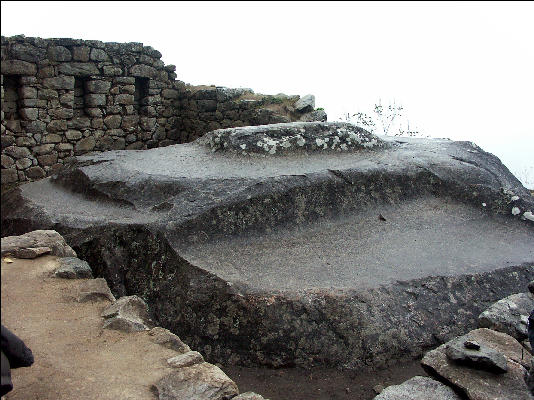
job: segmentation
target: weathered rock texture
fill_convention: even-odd
[[[2,184],[39,179],[58,171],[72,156],[94,151],[118,149],[144,149],[190,141],[211,130],[229,127],[295,121],[300,119],[323,120],[325,116],[313,114],[313,109],[295,110],[294,104],[300,96],[277,95],[273,96],[255,94],[251,89],[233,89],[211,86],[190,86],[176,79],[175,66],[163,64],[160,52],[141,43],[107,43],[91,40],[67,39],[49,39],[15,36],[1,39],[1,58],[2,110],[1,125],[2,151],[1,156]]]
[[[116,297],[137,294],[146,301],[158,324],[172,331],[211,362],[289,366],[326,365],[354,369],[379,366],[422,355],[425,350],[477,327],[477,316],[491,304],[534,280],[534,231],[531,221],[521,221],[521,213],[534,208],[531,195],[496,158],[471,143],[442,140],[380,138],[364,133],[369,141],[386,142],[383,146],[356,147],[349,151],[317,149],[289,151],[263,157],[231,151],[212,151],[206,140],[137,152],[110,152],[82,156],[55,178],[25,184],[6,194],[1,207],[4,233],[55,226],[94,269],[95,276],[105,277]],[[315,138],[335,137],[340,124],[294,123],[283,126],[289,133],[295,126],[309,134],[322,127]],[[266,129],[247,129],[244,133],[269,135],[282,129],[278,124]],[[522,211],[513,215],[514,206]]]
[[[430,399],[437,400],[460,400],[461,398],[449,387],[428,377],[416,376],[399,385],[390,386],[384,389],[374,400],[426,400]]]
[[[485,329],[479,329],[468,333],[466,337],[498,352],[506,358],[507,372],[503,373],[495,373],[470,365],[460,364],[448,358],[446,348],[452,344],[447,343],[427,353],[422,360],[423,367],[431,374],[455,387],[464,393],[470,400],[503,400],[507,399],[528,400],[532,398],[527,389],[525,378],[526,369],[517,360],[521,360],[524,364],[529,362],[531,358],[527,353],[524,357],[521,350],[522,346],[513,338],[505,334]]]
[[[207,363],[202,363],[177,369],[176,372],[167,375],[154,385],[156,389],[159,400],[186,400],[190,399],[199,400],[229,400],[239,394],[236,384],[225,375],[224,372],[214,365]]]
[[[2,237],[1,242],[1,256],[12,255],[21,258],[29,258],[24,256],[28,249],[41,249],[49,249],[44,252],[37,251],[37,253],[43,254],[48,253],[52,255],[63,257],[76,257],[76,254],[72,248],[67,244],[62,236],[57,232],[53,230],[38,230],[30,232],[17,236],[12,236]]]
[[[528,317],[534,308],[534,295],[530,293],[516,293],[498,301],[478,316],[478,322],[480,327],[488,328],[503,332],[508,334],[520,341],[527,339]]]
[[[59,267],[54,271],[54,275],[59,278],[70,279],[78,279],[93,278],[92,271],[88,263],[75,257],[64,257],[59,260]]]
[[[147,304],[138,296],[134,295],[130,296],[124,296],[118,299],[105,310],[102,312],[101,316],[105,319],[103,328],[119,330],[126,332],[132,332],[149,330],[150,320]]]

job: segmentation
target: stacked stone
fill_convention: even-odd
[[[168,94],[174,92],[175,66],[165,66],[158,51],[139,43],[108,43],[68,39],[45,39],[17,36],[9,38],[2,37],[1,47],[2,55],[2,183],[38,179],[46,176],[58,169],[70,157],[92,151],[100,151],[116,149],[141,149],[159,146],[174,123],[174,119]],[[136,90],[136,78],[143,78],[146,86],[146,92],[141,99]],[[5,87],[6,78],[17,86]]]
[[[296,106],[300,96],[278,95],[274,96],[256,95],[249,89],[231,89],[220,87],[191,87],[176,79],[175,65],[164,65],[160,52],[141,43],[105,43],[100,41],[72,39],[46,39],[15,36],[1,38],[2,108],[1,137],[2,151],[1,156],[2,184],[43,178],[60,169],[71,157],[94,151],[130,149],[144,149],[191,141],[212,130],[223,128],[297,121],[326,120],[326,113],[318,117],[308,101],[306,109]]]
[[[180,91],[179,101],[175,103],[178,111],[176,123],[177,140],[182,143],[192,141],[206,133],[217,129],[246,126],[253,126],[298,121],[303,117],[303,113],[295,108],[295,103],[299,100],[299,96],[288,96],[284,94],[274,95],[264,95],[256,94],[250,89],[234,89],[214,86],[205,88],[195,88],[187,87]]]

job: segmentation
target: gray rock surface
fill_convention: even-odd
[[[315,107],[315,96],[310,94],[308,94],[299,99],[295,104],[295,110],[299,112],[304,113],[312,111]]]
[[[180,338],[176,335],[171,332],[167,329],[160,327],[153,327],[149,332],[153,342],[174,350],[181,354],[191,351],[188,345],[182,342]]]
[[[91,279],[93,276],[91,268],[87,262],[76,257],[64,257],[59,260],[59,266],[54,272],[54,276],[59,278],[70,279],[83,279],[87,278]]]
[[[312,122],[316,121],[325,122],[327,121],[327,115],[325,111],[323,110],[316,110],[305,114],[301,116],[300,121],[308,122]]]
[[[386,144],[382,147],[323,152],[292,152],[262,157],[226,151],[213,152],[201,142],[142,151],[110,152],[80,157],[56,178],[22,185],[2,200],[2,228],[11,234],[12,230],[56,226],[95,270],[95,276],[105,276],[116,296],[142,294],[161,325],[174,332],[209,361],[227,363],[312,366],[320,364],[353,369],[384,366],[397,360],[420,356],[424,348],[430,348],[476,327],[476,317],[492,303],[534,280],[533,225],[510,212],[514,206],[525,210],[532,205],[531,196],[498,160],[471,143],[444,140],[378,138]],[[216,96],[216,89],[202,94],[203,98]]]
[[[236,384],[219,368],[209,363],[201,363],[188,367],[180,368],[163,378],[154,385],[157,391],[158,400],[228,400],[239,394],[238,389]]]
[[[387,147],[386,143],[376,136],[352,124],[340,122],[295,122],[259,126],[222,129],[210,132],[198,139],[197,143],[208,147],[211,151],[236,152],[244,155],[257,153],[265,155],[285,154],[299,152],[318,152],[333,151],[342,152]]]
[[[375,400],[426,400],[430,399],[435,400],[460,400],[461,398],[449,387],[431,378],[419,376],[416,376],[399,385],[394,385],[387,387],[381,391],[382,392],[373,399]]]
[[[524,379],[526,370],[523,366],[507,356],[507,372],[499,374],[458,364],[447,357],[446,350],[448,342],[427,353],[423,358],[421,362],[426,371],[432,376],[445,381],[462,391],[470,400],[502,400],[509,399],[526,400],[531,398]],[[471,332],[467,335],[470,339],[475,339],[483,345],[493,348],[493,346],[498,348],[502,343],[497,345],[493,344],[493,340],[484,339],[484,335],[496,336],[487,330],[478,335]],[[508,336],[510,341],[516,340]],[[516,342],[516,347],[521,345]]]
[[[181,368],[186,367],[203,362],[204,362],[203,356],[199,353],[195,351],[188,351],[190,352],[183,353],[168,359],[167,362],[170,365],[175,368]]]
[[[26,253],[38,254],[41,252],[34,250],[40,248],[49,248],[51,256],[52,255],[63,257],[76,257],[76,254],[72,248],[67,244],[62,236],[57,232],[53,230],[36,230],[17,236],[7,236],[1,238],[1,256],[13,255],[17,258],[17,254],[22,255]],[[28,257],[19,257],[23,259]],[[47,253],[48,249],[44,252]]]
[[[232,400],[269,400],[254,392],[245,392],[233,398]]]
[[[79,288],[78,299],[77,297],[78,302],[97,301],[104,300],[115,301],[115,298],[111,292],[109,286],[104,278],[96,278],[85,281],[81,284]]]
[[[109,329],[113,329],[128,332],[132,332],[148,330],[151,323],[147,304],[139,296],[133,295],[131,296],[123,296],[117,300],[102,312],[101,316],[105,319],[103,327]]]
[[[448,342],[445,351],[448,359],[460,365],[468,366],[477,369],[484,370],[496,373],[503,373],[507,372],[507,358],[499,352],[485,346],[481,346],[477,349],[471,349],[465,347],[466,337],[461,337]]]
[[[506,333],[521,341],[527,338],[528,320],[528,316],[534,308],[534,295],[530,293],[517,293],[500,300],[495,303],[479,315],[478,320],[479,326],[495,330]]]
[[[13,252],[13,256],[17,258],[24,259],[34,259],[40,256],[51,253],[51,251],[52,251],[50,247],[28,247],[26,248],[19,248],[14,250]]]

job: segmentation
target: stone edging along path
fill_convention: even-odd
[[[91,268],[85,261],[75,258],[76,254],[56,231],[34,231],[24,235],[2,238],[2,323],[7,325],[27,343],[35,354],[36,363],[30,368],[13,370],[14,389],[5,399],[31,398],[37,396],[42,399],[99,398],[145,399],[156,398],[161,400],[182,399],[214,400],[239,399],[262,400],[263,396],[250,392],[240,395],[236,384],[218,367],[205,361],[200,353],[193,351],[175,335],[166,329],[152,326],[146,303],[139,296],[124,296],[116,300],[103,277],[93,279]]]

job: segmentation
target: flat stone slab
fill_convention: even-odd
[[[495,400],[510,399],[527,400],[531,398],[524,379],[526,370],[521,364],[516,362],[511,357],[506,357],[507,367],[507,373],[496,373],[456,363],[447,357],[447,347],[451,343],[446,343],[427,353],[421,361],[422,365],[430,374],[448,382],[466,394],[470,400]],[[476,338],[478,342],[493,349],[506,351],[505,355],[511,355],[515,358],[514,350],[522,346],[511,337],[497,332],[493,333],[487,330],[466,334],[469,339]],[[509,343],[516,342],[512,347],[513,351],[503,349],[502,339],[507,336]]]
[[[427,197],[408,201],[395,205],[382,205],[376,209],[297,227],[281,227],[275,232],[258,235],[241,235],[203,242],[200,236],[198,242],[184,241],[172,242],[179,253],[190,262],[236,285],[245,285],[248,289],[292,291],[306,288],[329,289],[344,289],[370,287],[438,275],[449,276],[490,271],[504,266],[528,263],[534,261],[534,229],[502,216],[488,216],[483,212],[450,199]],[[379,215],[385,216],[386,221],[380,220]]]
[[[416,376],[399,385],[393,385],[386,388],[378,395],[373,400],[426,400],[430,399],[437,400],[461,400],[461,398],[449,387],[431,378],[419,376]]]

